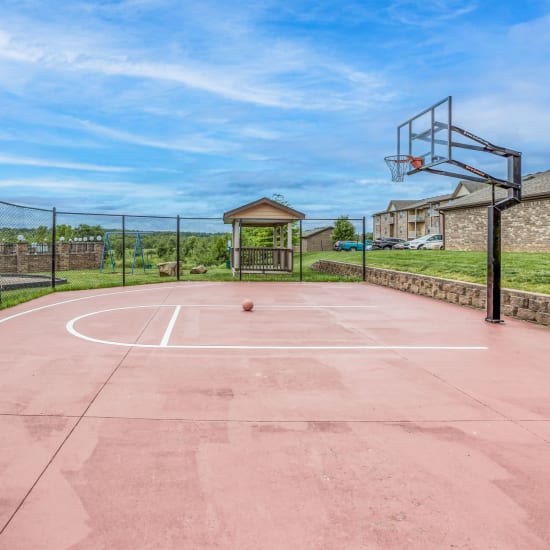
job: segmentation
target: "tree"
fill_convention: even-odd
[[[282,205],[287,207],[292,208],[291,204],[285,199],[284,195],[278,193],[274,193],[270,199]],[[298,245],[300,240],[299,235],[300,231],[299,230],[299,223],[294,221],[292,229],[292,241],[293,245]]]
[[[79,224],[74,230],[74,237],[81,238],[91,238],[95,239],[98,235],[104,238],[105,229],[99,225],[93,225],[93,226],[86,224]]]
[[[289,202],[285,199],[284,195],[283,195],[279,193],[274,193],[271,198],[271,200],[280,204],[287,207],[292,208]]]
[[[36,229],[35,227],[33,239],[39,242],[50,240],[51,236],[50,230],[45,226],[38,226]]]
[[[356,240],[356,233],[355,228],[349,220],[349,216],[343,215],[336,220],[334,229],[332,235],[332,242],[350,240]]]
[[[242,247],[273,247],[273,226],[263,227],[245,227],[242,231]],[[282,194],[275,193],[271,196],[271,200],[284,206],[292,208],[289,203]],[[298,244],[299,240],[299,224],[295,222],[293,226],[292,236],[293,244]]]
[[[56,226],[56,234],[59,240],[60,239],[62,238],[67,241],[73,238],[74,236],[74,231],[71,225],[65,224],[60,224]]]

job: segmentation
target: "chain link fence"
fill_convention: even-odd
[[[64,282],[55,280],[55,271],[52,267],[53,248],[55,241],[53,233],[53,214],[52,210],[25,207],[1,202],[0,207],[0,307],[4,307],[39,296],[51,290],[57,282]]]
[[[366,267],[365,218],[346,220],[355,228],[349,242],[358,246],[335,251],[334,231],[339,219],[310,219],[294,222],[283,236],[269,227],[242,227],[238,237],[241,244],[235,248],[233,227],[220,218],[207,218],[78,213],[27,207],[0,202],[0,307],[7,307],[56,290],[74,290],[175,281],[208,280],[224,281],[239,280],[321,281],[340,280],[338,276],[326,274],[315,270],[315,261],[324,258],[363,264],[363,281]],[[288,244],[291,237],[292,249]]]

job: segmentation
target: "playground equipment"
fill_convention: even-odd
[[[107,255],[111,266],[111,272],[115,272],[115,259],[110,237],[116,235],[122,235],[126,238],[129,236],[135,236],[135,241],[133,251],[131,267],[131,273],[134,273],[137,256],[141,257],[144,274],[150,265],[145,260],[143,246],[141,238],[141,234],[147,232],[140,232],[126,231],[124,232],[106,232],[104,237],[102,254],[100,264],[100,272],[103,272],[105,258]],[[123,250],[123,257],[125,257],[125,250]]]

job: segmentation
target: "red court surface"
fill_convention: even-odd
[[[550,544],[550,330],[511,319],[501,326],[484,322],[484,313],[376,286],[342,283],[174,283],[130,288],[58,293],[0,312],[0,548],[4,550],[141,549],[548,549]],[[255,303],[253,312],[243,312],[240,303],[249,296]]]

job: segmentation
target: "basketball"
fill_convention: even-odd
[[[248,312],[252,311],[254,305],[251,299],[245,299],[242,304],[242,306],[243,310]]]

